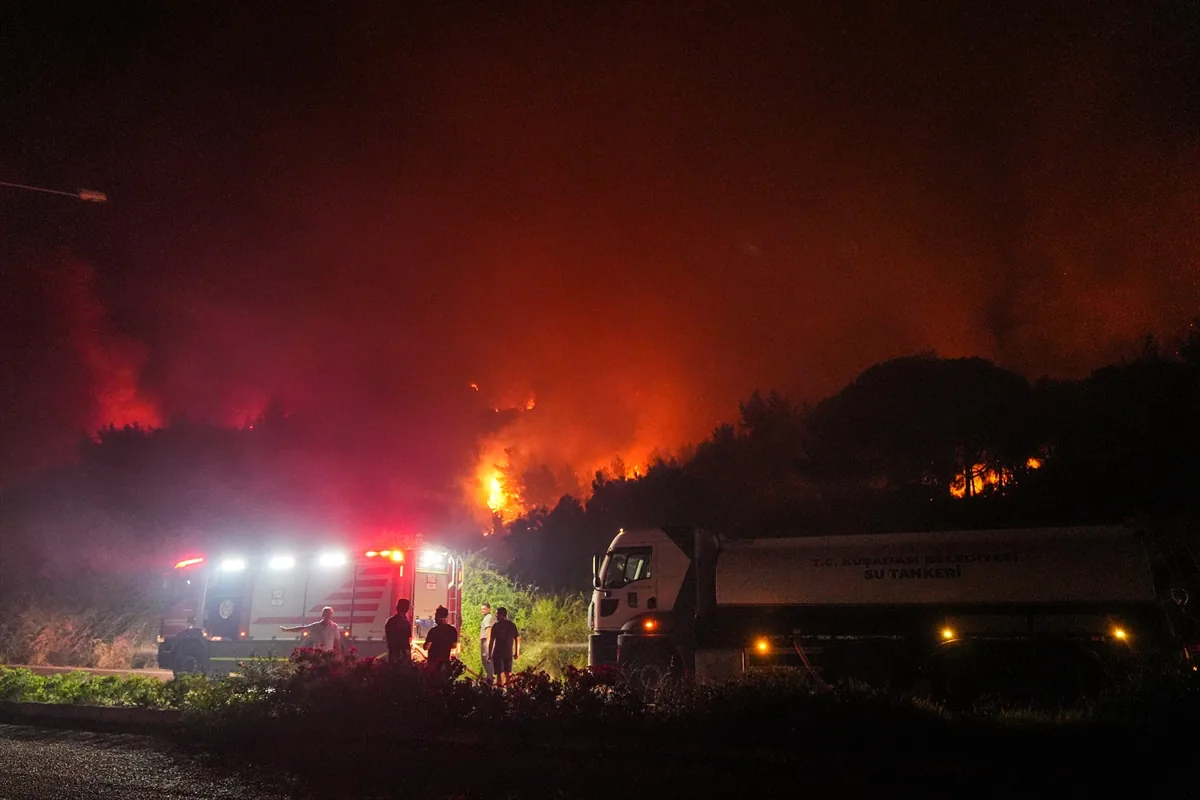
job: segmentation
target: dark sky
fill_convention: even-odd
[[[474,475],[478,454],[517,445],[528,459],[583,470],[701,439],[755,388],[778,388],[801,400],[827,396],[876,361],[920,351],[989,357],[1028,376],[1074,376],[1129,351],[1142,334],[1176,335],[1200,309],[1200,4],[1178,3],[506,3],[300,3],[4,4],[0,31],[0,180],[106,191],[105,206],[0,188],[3,295],[3,474],[62,459],[81,430],[111,421],[161,423],[183,415],[231,423],[260,411],[270,396],[377,446],[381,469],[396,471],[398,492],[440,491]],[[480,438],[488,407],[523,405],[532,395],[537,405],[493,439]]]

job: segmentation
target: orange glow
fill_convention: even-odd
[[[590,499],[595,481],[634,480],[645,476],[655,457],[673,455],[669,448],[688,437],[699,435],[696,431],[683,431],[673,405],[675,398],[651,397],[635,388],[627,393],[631,401],[647,405],[637,410],[638,425],[620,437],[611,437],[582,423],[576,410],[570,405],[539,397],[526,386],[517,386],[507,392],[483,398],[481,407],[505,416],[503,426],[480,442],[474,469],[464,476],[461,490],[486,534],[497,531],[499,523],[509,522],[538,507],[552,508],[564,494],[585,502]]]
[[[404,560],[404,556],[403,551],[399,550],[393,550],[391,553],[391,560],[395,562],[401,562]]]
[[[759,638],[756,642],[755,646],[757,651],[760,653],[767,653],[769,650],[769,644],[768,640],[764,638]]]
[[[365,556],[369,558],[377,557],[380,553],[376,551],[373,550],[365,552]]]
[[[175,569],[179,569],[198,564],[203,563],[205,559],[202,557],[195,557],[193,558],[183,559],[175,564]]]
[[[1123,628],[1117,627],[1113,629],[1113,635],[1116,639],[1124,641],[1128,636],[1126,632]]]
[[[502,486],[500,473],[496,470],[488,481],[488,497],[487,504],[493,513],[499,513],[505,506],[507,502]]]
[[[946,627],[941,630],[941,636],[943,640],[948,641],[955,639],[955,632],[952,628]]]
[[[983,463],[976,463],[968,470],[956,475],[950,485],[949,490],[952,496],[958,498],[979,495],[990,489],[1001,490],[1017,482],[1017,476],[1013,470],[1002,468],[998,470]],[[1025,467],[1030,470],[1040,469],[1044,464],[1044,458],[1037,456],[1030,456],[1025,462]],[[970,475],[969,483],[966,475]]]
[[[120,333],[115,327],[96,289],[95,270],[85,263],[77,262],[67,266],[51,278],[58,282],[68,314],[71,344],[92,384],[91,411],[88,428],[94,432],[110,426],[120,429],[130,425],[153,429],[162,425],[162,415],[157,398],[150,396],[143,387],[142,374],[149,352],[145,343]]]
[[[657,627],[657,621],[652,618],[648,618],[643,621],[643,628],[648,631],[654,631]]]
[[[997,470],[979,462],[971,467],[970,472],[971,477],[969,486],[965,472],[957,474],[949,488],[950,494],[957,498],[982,494],[988,488],[1000,489],[1013,484],[1014,476],[1010,470],[1004,469]]]

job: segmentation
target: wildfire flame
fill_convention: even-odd
[[[462,488],[480,523],[494,531],[499,523],[511,521],[539,507],[553,507],[560,497],[568,494],[585,503],[590,498],[594,480],[635,480],[644,476],[663,443],[678,433],[656,417],[651,417],[624,441],[598,441],[554,403],[542,404],[528,386],[492,395],[486,387],[470,386],[473,391],[481,391],[484,407],[506,417],[503,427],[482,440],[477,459]]]
[[[970,468],[969,472],[964,472],[956,475],[949,488],[950,494],[957,498],[982,494],[987,488],[996,488],[1000,489],[1015,483],[1015,474],[1010,470],[1002,468],[998,470],[983,463],[977,463]],[[1025,465],[1028,470],[1036,470],[1042,468],[1043,460],[1037,457],[1029,457]],[[968,473],[971,479],[968,484]]]

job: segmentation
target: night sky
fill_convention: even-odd
[[[879,360],[931,350],[945,357],[981,355],[1028,376],[1077,376],[1132,351],[1143,334],[1177,335],[1200,309],[1200,3],[1163,3],[382,3],[5,3],[0,19],[0,180],[108,193],[107,205],[0,188],[2,479],[68,458],[80,432],[112,422],[160,425],[185,416],[234,425],[260,413],[271,397],[370,450],[409,492],[444,492],[474,479],[480,459],[512,445],[529,461],[588,473],[619,455],[628,463],[702,439],[756,388],[781,390],[799,401],[826,397]]]

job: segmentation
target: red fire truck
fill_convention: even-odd
[[[417,544],[357,551],[348,549],[251,551],[247,549],[230,549],[211,554],[190,554],[176,563],[164,581],[165,596],[158,640],[158,665],[177,674],[196,673],[219,675],[236,671],[238,662],[251,658],[287,658],[296,647],[304,647],[307,634],[285,633],[279,628],[299,626],[318,620],[324,607],[331,607],[343,637],[343,647],[354,647],[361,658],[387,653],[384,627],[399,598],[410,598],[414,636],[414,659],[424,658],[419,646],[432,624],[437,606],[448,608],[450,624],[461,627],[462,560],[444,549]]]

